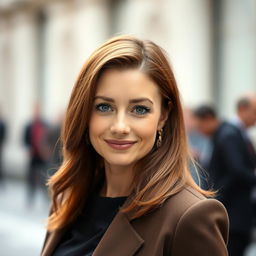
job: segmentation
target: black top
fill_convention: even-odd
[[[53,254],[53,256],[91,256],[106,231],[119,209],[125,201],[127,197],[117,197],[113,198],[109,197],[103,197],[98,195],[94,195],[91,199],[87,205],[87,207],[83,210],[82,214],[77,217],[76,221],[72,224],[63,237]]]

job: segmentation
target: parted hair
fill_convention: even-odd
[[[139,69],[150,77],[158,86],[162,99],[162,108],[168,111],[168,117],[163,128],[162,137],[162,143],[160,147],[154,145],[150,152],[136,163],[133,184],[133,190],[126,202],[120,210],[125,213],[132,220],[148,213],[161,205],[169,197],[178,192],[186,186],[191,186],[206,196],[212,196],[213,192],[202,190],[193,180],[188,168],[189,154],[179,93],[173,72],[164,50],[150,40],[140,40],[132,36],[123,35],[112,38],[95,50],[85,63],[82,68],[73,89],[67,108],[61,134],[63,161],[57,172],[49,179],[48,184],[52,199],[51,213],[48,219],[48,230],[51,231],[63,228],[72,222],[79,214],[91,195],[104,180],[104,166],[102,157],[97,153],[89,142],[88,129],[98,81],[103,72],[110,69]]]

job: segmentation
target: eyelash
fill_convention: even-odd
[[[104,103],[100,103],[101,104],[97,104],[95,107],[97,111],[104,112],[108,112],[110,111],[105,111],[99,108],[103,107],[107,107],[106,106],[111,108],[112,107],[108,104]]]
[[[142,105],[137,105],[133,107],[132,110],[133,113],[138,116],[142,116],[146,115],[146,114],[151,112],[151,109],[149,107]],[[95,107],[96,110],[103,113],[107,113],[111,111],[113,111],[113,109],[111,105],[106,103],[99,103],[101,104],[97,104]],[[138,113],[133,112],[137,109],[137,111],[139,107],[140,108],[143,110],[143,113],[139,113],[137,112]],[[103,110],[102,107],[107,107],[110,109],[106,110]]]
[[[133,111],[139,108],[143,109],[144,112],[140,114],[138,113],[134,113],[137,115],[144,115],[148,113],[150,113],[151,110],[149,110],[151,109],[147,107],[142,105],[137,105],[133,107]]]

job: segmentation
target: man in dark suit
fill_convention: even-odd
[[[219,122],[216,116],[208,115],[206,113],[207,106],[200,106],[195,112],[195,116],[197,117],[199,130],[205,134],[212,135],[213,149],[211,158],[208,169],[213,187],[217,192],[217,197],[225,206],[228,212],[230,220],[230,234],[228,248],[230,256],[240,256],[244,255],[245,250],[250,242],[250,238],[253,222],[253,217],[251,193],[253,188],[256,184],[255,167],[256,169],[256,155],[249,137],[247,133],[247,129],[255,124],[256,120],[256,96],[248,95],[239,99],[237,103],[237,116],[232,120],[228,122]],[[207,126],[207,122],[214,123],[214,125]],[[202,112],[205,112],[203,116]]]

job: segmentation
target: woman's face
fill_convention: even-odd
[[[91,143],[98,154],[102,156],[106,163],[112,166],[133,166],[139,160],[149,153],[155,142],[157,130],[163,127],[166,115],[161,113],[161,96],[159,92],[158,87],[147,75],[136,69],[128,69],[126,70],[109,70],[104,72],[98,83],[91,117],[89,125],[89,135]]]

